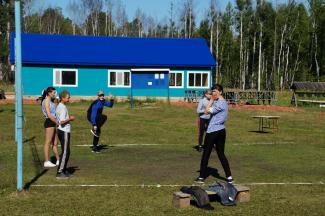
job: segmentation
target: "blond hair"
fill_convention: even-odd
[[[68,95],[70,95],[69,91],[65,90],[62,90],[64,91],[60,92],[59,96],[60,100],[61,100],[67,96]]]

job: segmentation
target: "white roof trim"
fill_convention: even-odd
[[[135,69],[131,69],[131,71],[135,71],[135,72],[139,71],[137,72],[142,71],[158,71],[156,72],[163,71],[170,71],[170,69],[168,68],[163,69],[165,68],[146,68],[140,69],[142,68],[137,68]]]

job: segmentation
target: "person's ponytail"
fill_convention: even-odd
[[[46,89],[44,89],[42,90],[41,99],[41,103],[40,103],[42,106],[42,103],[46,97],[47,93],[46,94]]]
[[[48,87],[48,88],[43,90],[42,92],[41,101],[41,106],[42,104],[42,103],[48,94],[49,93],[56,90],[54,87]]]

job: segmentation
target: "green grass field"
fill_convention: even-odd
[[[325,132],[325,119],[319,119],[320,108],[309,108],[302,112],[294,113],[230,109],[227,131],[226,151],[236,184],[248,185],[251,190],[251,201],[247,203],[239,203],[234,207],[226,207],[217,202],[211,203],[215,210],[208,212],[192,206],[186,209],[175,209],[172,205],[172,193],[178,191],[181,185],[191,185],[198,174],[201,154],[193,149],[197,138],[195,109],[173,106],[161,103],[151,104],[131,110],[127,104],[119,103],[114,108],[103,111],[110,117],[102,130],[101,144],[109,146],[100,154],[93,154],[88,146],[77,146],[91,144],[90,126],[85,117],[89,102],[69,104],[70,113],[78,118],[72,124],[71,157],[69,166],[76,171],[70,180],[56,180],[55,169],[44,170],[39,166],[43,159],[42,147],[44,138],[43,119],[38,105],[24,105],[25,122],[24,133],[24,180],[26,191],[16,194],[16,148],[14,140],[14,105],[0,105],[0,215],[212,215],[325,215],[324,205],[325,201]],[[256,133],[258,122],[251,116],[260,114],[281,115],[278,133]],[[223,177],[224,173],[215,153],[213,152],[210,159],[211,175],[207,180],[206,185],[215,181],[216,168]],[[284,185],[253,184],[251,183],[289,183]],[[160,144],[158,145],[119,145],[121,144]],[[313,183],[311,184],[293,184],[291,183]],[[100,185],[95,187],[81,185]],[[155,187],[158,183],[162,187]]]

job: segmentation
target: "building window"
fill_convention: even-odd
[[[155,73],[154,78],[157,79],[162,79],[162,81],[165,77],[165,74],[163,73]]]
[[[131,75],[130,71],[120,70],[113,70],[108,72],[108,86],[111,87],[130,87],[130,79],[131,81],[130,75]]]
[[[209,87],[209,72],[189,72],[188,75],[188,87],[203,88]]]
[[[169,86],[172,88],[183,88],[183,72],[175,72],[171,71],[169,74]]]
[[[76,69],[54,69],[53,72],[53,86],[60,86],[65,87],[63,86],[70,87],[74,87],[78,86],[78,70]]]

